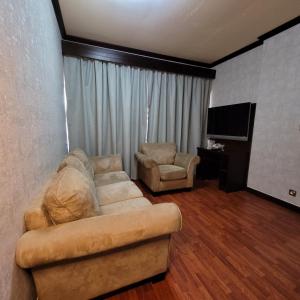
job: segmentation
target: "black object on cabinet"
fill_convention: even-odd
[[[227,192],[237,191],[246,188],[247,182],[249,164],[253,129],[256,105],[251,103],[251,111],[248,141],[244,141],[216,140],[216,142],[224,144],[224,151],[216,150],[209,150],[201,147],[197,148],[198,152],[198,155],[201,159],[200,163],[197,168],[197,177],[203,179],[212,179],[216,178],[219,179],[219,188]]]

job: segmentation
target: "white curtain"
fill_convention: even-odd
[[[211,82],[210,80],[201,78],[142,69],[94,60],[71,57],[65,57],[64,62],[67,102],[67,115],[70,149],[78,147],[83,149],[90,155],[122,154],[123,163],[125,171],[134,179],[136,178],[136,163],[134,155],[138,150],[141,143],[146,142],[146,135],[148,142],[173,142],[177,144],[178,151],[196,153],[196,146],[205,145],[206,119]]]
[[[149,84],[149,111],[148,142],[175,142],[177,146],[177,150],[183,152],[196,153],[196,148],[201,145],[205,147],[206,141],[206,122],[211,86],[211,80],[202,78],[154,71],[150,71],[150,76],[147,76]]]
[[[107,63],[96,60],[91,60],[69,57],[65,57],[64,61],[67,102],[67,114],[70,149],[78,147],[82,148],[90,155],[122,154],[123,164],[125,170],[132,178],[136,178],[136,165],[134,153],[137,152],[140,144],[145,142],[147,121],[147,100],[146,71],[141,69]]]

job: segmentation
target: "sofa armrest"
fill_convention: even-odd
[[[23,268],[30,268],[69,259],[87,256],[121,247],[153,238],[173,233],[181,229],[181,214],[179,209],[174,203],[163,203],[121,214],[97,216],[63,224],[51,226],[45,229],[32,230],[27,232],[21,237],[17,243],[16,254],[16,261],[19,266]]]
[[[145,155],[140,152],[137,152],[135,155],[136,158],[138,162],[142,164],[145,168],[152,168],[157,166],[157,163],[150,157]]]
[[[182,167],[186,169],[187,173],[189,173],[189,171],[193,170],[196,165],[199,164],[200,160],[200,157],[196,155],[185,153],[176,153],[174,164],[175,165]]]
[[[89,157],[89,159],[94,170],[95,174],[111,172],[117,171],[121,171],[123,170],[122,163],[122,159],[121,157],[118,153],[117,155],[97,156],[93,156]]]

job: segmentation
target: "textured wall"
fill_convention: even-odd
[[[257,103],[252,149],[248,181],[248,186],[255,189],[283,200],[300,206],[300,134],[299,130],[300,108],[300,24],[265,41],[263,45],[235,58],[217,66],[217,77],[213,85],[211,106],[217,106],[249,101]],[[296,189],[298,193],[296,198],[288,195],[288,188]]]
[[[248,186],[271,195],[275,197],[300,206],[300,24],[266,41],[263,46],[263,54],[260,81],[258,91],[258,98],[257,109],[252,147],[248,182]],[[288,195],[289,188],[297,190],[297,198]]]
[[[217,73],[216,78],[213,82],[211,101],[211,106],[217,106],[240,103],[243,102],[256,102],[257,98],[262,52],[262,45],[240,56],[234,58],[221,64],[216,67]]]
[[[31,283],[27,274],[15,266],[14,255],[16,241],[23,232],[23,213],[32,198],[63,156],[66,150],[65,124],[64,117],[62,61],[60,36],[52,6],[51,0],[0,0],[0,7],[0,166],[0,239],[1,243],[0,250],[0,299],[32,299]]]

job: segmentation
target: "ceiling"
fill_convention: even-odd
[[[78,37],[152,52],[207,63],[211,63],[256,41],[259,36],[298,16],[300,12],[300,0],[59,0],[60,6],[65,27],[66,34]]]

